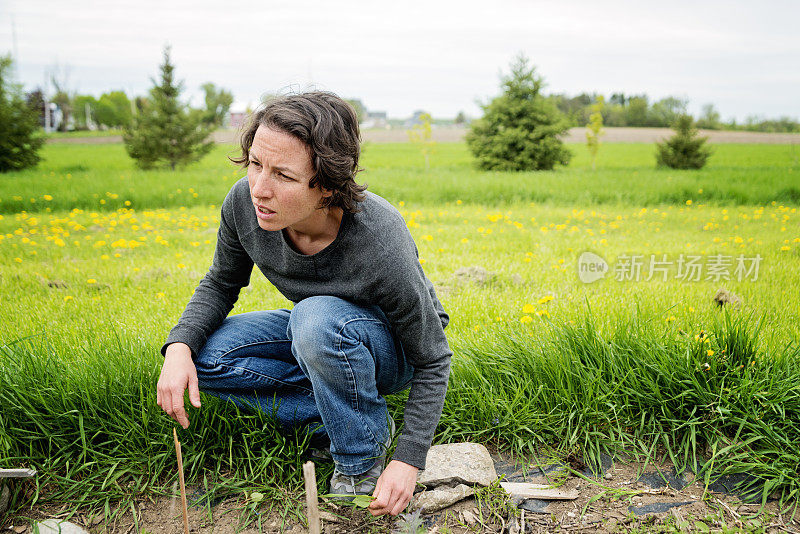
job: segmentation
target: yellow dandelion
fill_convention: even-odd
[[[468,241],[468,239],[466,238],[462,238],[461,241],[461,243],[467,243]]]
[[[546,310],[540,310],[535,313],[540,317],[550,317],[550,315],[548,311]]]
[[[692,204],[692,200],[690,199],[686,201],[686,205],[689,206],[693,205]]]
[[[431,241],[433,240],[433,236],[428,234],[423,236],[422,239],[427,241]]]
[[[708,349],[706,354],[707,354],[708,358],[709,357],[714,355],[714,351],[710,349]]]
[[[181,269],[185,269],[186,267],[186,265],[182,263],[179,263],[177,266],[177,268]]]
[[[111,257],[107,254],[103,254],[102,256],[101,254],[101,259],[103,260],[107,260]]]
[[[157,298],[163,299],[165,297],[165,293],[163,292],[158,292],[156,295]]]
[[[789,251],[790,249],[790,247],[785,245],[783,246],[782,246],[780,250],[783,251]]]
[[[521,316],[520,321],[521,323],[526,324],[531,323],[533,320],[530,316],[526,315],[522,317]]]
[[[553,300],[554,297],[551,295],[547,295],[539,299],[539,304],[545,304]]]
[[[45,201],[52,201],[53,199],[52,195],[46,194],[42,196]]]
[[[71,300],[74,300],[74,297],[69,295],[68,295],[64,297],[64,302],[67,302]]]
[[[96,284],[97,282],[97,280],[93,278],[89,278],[91,279],[87,279],[87,284]]]
[[[533,305],[529,304],[525,304],[523,307],[523,313],[528,314],[533,313],[535,312],[535,308]]]
[[[676,317],[674,316],[670,316],[665,319],[665,322],[670,323],[676,320]]]
[[[458,205],[461,205],[462,203],[462,199],[461,201],[460,199],[456,201],[457,206]]]
[[[22,263],[23,260],[19,257],[15,257],[14,260],[14,261],[18,263]]]
[[[473,328],[474,331],[476,332],[480,330],[480,325],[475,325]]]

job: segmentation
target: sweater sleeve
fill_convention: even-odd
[[[385,274],[376,285],[377,301],[389,320],[414,371],[411,387],[404,413],[404,429],[398,441],[394,455],[395,459],[423,469],[443,407],[449,377],[451,352],[443,330],[448,318],[441,306],[437,306],[433,286],[424,273],[418,259],[417,249],[404,226],[403,233],[395,253],[385,256],[381,262],[381,272]]]
[[[230,312],[238,298],[241,288],[249,284],[254,262],[242,246],[235,226],[234,187],[223,202],[215,252],[212,264],[208,272],[198,285],[178,322],[171,330],[165,343],[160,350],[164,355],[169,344],[179,342],[187,344],[195,355],[202,349],[211,333],[215,331]]]

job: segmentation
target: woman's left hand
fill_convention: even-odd
[[[370,513],[375,516],[387,514],[396,516],[404,510],[412,498],[417,479],[418,468],[397,460],[391,460],[377,481],[373,495],[375,499],[369,506]]]

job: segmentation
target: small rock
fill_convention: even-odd
[[[606,473],[604,476],[605,479],[607,480],[611,480],[613,479],[613,475],[610,473]]]
[[[38,523],[36,525],[40,534],[90,534],[81,527],[67,521],[61,521],[54,519],[48,519]]]
[[[7,510],[9,505],[10,497],[10,491],[7,485],[3,485],[0,489],[0,515],[4,514]]]
[[[465,522],[469,525],[473,525],[477,522],[477,518],[476,517],[472,512],[468,510],[464,510],[462,513],[462,516]]]
[[[412,505],[413,509],[420,509],[424,513],[433,513],[449,506],[474,494],[474,488],[463,484],[460,484],[454,488],[442,487],[417,494],[414,498]]]
[[[571,518],[574,518],[576,514],[573,512],[567,512],[567,514],[566,515]]]
[[[444,485],[462,484],[488,486],[497,479],[494,463],[486,447],[480,444],[472,443],[455,443],[449,444],[436,445],[430,448],[427,457],[425,470],[420,472],[418,482],[429,488]]]
[[[742,300],[739,296],[724,289],[720,289],[715,295],[713,299],[716,304],[720,307],[722,307],[727,304],[732,306],[735,308],[741,308]]]

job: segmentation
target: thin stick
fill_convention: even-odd
[[[185,489],[184,472],[182,462],[181,446],[177,434],[176,428],[173,426],[173,433],[177,458],[179,479],[181,495],[184,528],[185,534],[189,534],[188,514],[186,493]]]
[[[313,462],[309,461],[303,465],[303,473],[304,477],[307,507],[307,511],[309,534],[320,534],[321,531],[316,479],[315,472],[315,466]]]

